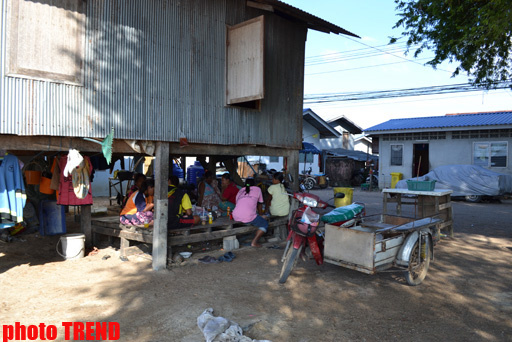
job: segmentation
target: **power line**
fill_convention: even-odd
[[[347,53],[351,53],[361,51],[370,50],[376,48],[384,47],[388,47],[391,45],[389,44],[383,44],[385,45],[380,45],[375,47],[365,48],[356,49],[343,51],[326,54],[311,56],[305,58],[306,60],[307,61],[311,59],[325,58],[326,57],[334,55],[341,55]],[[400,47],[404,48],[408,45],[404,42],[402,43],[398,43],[392,45],[398,46],[402,46]]]
[[[395,105],[401,103],[409,103],[429,101],[435,101],[466,97],[474,97],[476,94],[469,95],[465,95],[451,96],[447,97],[442,95],[448,95],[446,94],[440,94],[441,96],[436,97],[432,96],[427,99],[401,100],[395,100],[388,103],[384,102],[380,102],[379,105]],[[368,103],[368,104],[355,103],[351,104],[345,104],[341,105],[334,102],[327,102],[323,103],[319,103],[318,106],[326,107],[343,108],[349,108],[367,106],[375,106],[375,104]],[[506,93],[510,96],[512,96],[508,91],[502,89],[498,89],[500,90],[491,94],[487,94],[488,96],[497,95],[501,92],[502,93]],[[370,102],[374,100],[372,99],[368,100],[361,100]]]
[[[379,64],[366,66],[350,68],[327,71],[322,72],[310,73],[305,74],[305,76],[316,75],[322,74],[339,72],[346,71],[350,71],[354,70],[371,68],[376,67],[389,65],[406,63],[405,62],[407,61],[402,61],[398,62],[395,62]],[[418,59],[420,60],[424,60],[429,58],[422,58],[424,59]]]
[[[402,97],[413,96],[419,96],[439,94],[469,92],[479,91],[483,90],[469,83],[462,84],[435,86],[414,88],[376,91],[337,93],[326,94],[304,95],[304,104],[308,104],[332,102],[367,100]],[[498,83],[494,89],[503,89],[511,87],[510,81],[504,81]]]
[[[392,47],[385,50],[380,51],[376,51],[373,49],[365,49],[365,52],[361,53],[339,53],[327,55],[324,57],[311,60],[306,59],[305,64],[307,66],[312,66],[347,61],[359,59],[368,58],[378,57],[387,54],[404,51],[404,48],[400,47]]]
[[[380,57],[381,56],[392,53],[396,53],[405,51],[405,47],[391,46],[384,50],[367,49],[357,50],[363,52],[341,52],[323,55],[313,59],[306,58],[305,63],[306,66],[313,66],[341,62],[366,58]]]
[[[360,41],[353,39],[350,38],[346,36],[343,36],[343,38],[347,39],[360,44],[377,50],[395,57],[398,58],[405,60],[409,62],[417,64],[425,67],[425,65],[421,63],[416,62],[416,61],[405,58],[406,57],[398,56],[396,55],[372,46],[364,43]],[[436,70],[439,70],[447,72],[452,73],[452,71],[444,70],[445,69],[436,68]]]

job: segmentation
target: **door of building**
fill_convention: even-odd
[[[413,144],[413,164],[412,173],[413,177],[419,176],[423,176],[425,174],[429,172],[429,144],[425,143],[419,144]]]

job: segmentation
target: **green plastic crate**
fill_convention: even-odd
[[[407,186],[408,190],[413,191],[432,191],[436,188],[435,187],[436,180],[426,181],[419,181],[407,180]]]

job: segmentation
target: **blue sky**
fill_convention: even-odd
[[[401,48],[405,44],[398,44],[396,49],[387,45],[391,36],[399,36],[401,31],[393,28],[397,19],[394,0],[365,0],[357,1],[323,0],[283,0],[287,3],[330,22],[360,36],[360,39],[309,30],[306,46],[306,58],[304,96],[316,94],[402,89],[465,83],[469,81],[465,75],[451,78],[452,72],[458,64],[450,64],[446,62],[435,70],[428,66],[422,65],[433,55],[429,52],[414,58],[412,52],[406,56]],[[433,116],[455,113],[512,110],[512,90],[496,90],[487,92],[481,91],[476,92],[387,99],[349,101],[318,104],[304,104],[326,120],[343,115],[364,129],[390,119],[410,117]],[[328,62],[333,59],[337,62]]]

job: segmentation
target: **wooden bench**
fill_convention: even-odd
[[[249,233],[257,230],[258,227],[235,221],[230,220],[226,217],[220,217],[211,224],[192,226],[194,227],[179,229],[173,229],[168,231],[168,239],[167,243],[168,247],[213,240],[235,235]],[[97,244],[97,235],[103,235],[120,238],[120,245],[121,255],[124,256],[127,249],[130,245],[130,241],[136,241],[151,244],[153,243],[153,228],[140,228],[132,226],[126,226],[119,223],[119,216],[108,216],[110,217],[93,218],[91,224],[93,239],[93,243]],[[276,228],[287,225],[288,217],[271,217],[269,223],[269,228]]]

